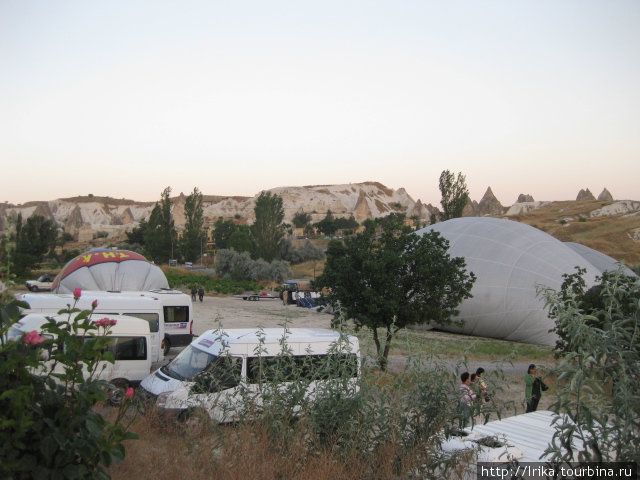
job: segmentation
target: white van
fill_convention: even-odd
[[[96,319],[100,316],[123,315],[139,318],[148,322],[151,335],[150,348],[150,357],[152,362],[161,362],[164,358],[164,343],[165,329],[163,305],[159,299],[142,295],[134,292],[127,294],[99,291],[83,291],[75,307],[82,310],[90,309],[93,301],[97,299],[98,303],[93,315]],[[61,310],[73,307],[75,301],[72,294],[23,294],[18,296],[18,299],[29,304],[29,309],[24,310],[25,313],[36,313],[48,315],[55,315]]]
[[[183,347],[189,345],[193,339],[193,307],[191,297],[181,291],[169,289],[155,289],[150,291],[130,292],[122,292],[122,294],[132,295],[134,294],[157,299],[161,302],[163,307],[164,329],[165,333],[164,340],[164,351],[166,355],[171,347]]]
[[[209,330],[195,340],[168,364],[155,371],[141,382],[142,388],[157,399],[157,406],[179,413],[191,408],[203,408],[213,420],[221,423],[236,420],[235,408],[243,391],[252,397],[257,405],[261,405],[262,386],[277,381],[281,385],[287,384],[287,372],[276,377],[270,377],[274,365],[285,360],[284,369],[302,376],[309,382],[305,398],[313,397],[331,378],[341,378],[347,381],[350,391],[357,391],[360,372],[360,356],[358,339],[354,336],[341,337],[337,331],[317,328],[271,328],[261,330],[247,329]],[[321,368],[328,365],[335,370],[329,371]],[[338,364],[327,361],[338,358]],[[284,346],[288,352],[282,355]],[[297,368],[286,368],[294,364]]]
[[[114,363],[104,361],[97,369],[98,374],[96,378],[108,381],[118,388],[112,391],[110,400],[114,403],[121,399],[122,391],[125,387],[138,385],[149,373],[152,369],[152,363],[149,350],[151,343],[151,334],[148,322],[142,319],[123,315],[110,315],[109,318],[116,320],[116,324],[110,327],[108,337],[108,350],[114,355]],[[12,325],[7,334],[8,338],[16,340],[34,330],[46,337],[50,334],[42,333],[42,326],[47,322],[47,318],[41,314],[28,314]],[[57,321],[73,321],[74,313],[71,318],[67,314],[50,316]],[[94,315],[91,320],[96,321],[100,317]],[[93,338],[87,335],[87,339]]]

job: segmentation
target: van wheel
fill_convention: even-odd
[[[169,338],[170,337],[165,337],[164,340],[164,355],[168,355],[171,348],[171,342]]]
[[[108,393],[108,401],[110,405],[115,406],[119,406],[122,402],[124,398],[126,390],[129,385],[128,381],[124,379],[116,379],[111,382],[111,386]]]
[[[212,422],[210,417],[204,408],[200,407],[190,407],[180,412],[178,416],[178,421],[182,423],[187,428],[192,431],[198,429],[206,429],[211,428]]]
[[[38,292],[39,290],[38,286],[35,285],[31,287],[31,291],[34,292]]]

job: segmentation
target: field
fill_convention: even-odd
[[[305,424],[293,430],[291,435],[301,435],[300,439],[275,440],[268,426],[258,422],[220,427],[201,422],[191,425],[169,421],[152,409],[137,417],[131,426],[141,439],[128,442],[125,462],[109,469],[114,479],[145,478],[230,478],[296,478],[309,479],[340,478],[361,478],[366,466],[357,457],[346,463],[340,457],[336,445],[330,445],[324,450],[308,450],[305,444]],[[399,332],[391,350],[388,373],[381,373],[373,366],[375,357],[370,331],[357,332],[366,362],[365,375],[382,384],[389,384],[402,374],[414,356],[431,357],[446,365],[453,380],[463,370],[474,371],[479,365],[486,369],[490,386],[500,392],[492,401],[504,407],[507,416],[523,412],[524,374],[529,363],[549,365],[553,363],[551,348],[423,330],[406,330]],[[219,325],[226,327],[274,327],[286,322],[289,327],[329,327],[332,316],[293,306],[285,306],[277,300],[244,301],[235,297],[208,296],[194,306],[196,320],[193,333],[200,334]],[[391,466],[397,453],[391,443],[379,459],[380,478],[395,478]],[[540,410],[552,403],[552,394],[542,397]],[[555,381],[548,377],[547,381],[553,393]]]

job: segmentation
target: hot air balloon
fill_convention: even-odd
[[[460,312],[453,320],[464,320],[463,327],[456,323],[441,327],[445,330],[479,336],[554,346],[557,336],[549,331],[556,324],[549,316],[543,299],[537,295],[537,286],[544,286],[560,291],[565,274],[575,273],[575,266],[585,269],[584,280],[589,288],[604,271],[615,270],[621,266],[615,259],[582,245],[565,243],[534,227],[510,220],[485,217],[462,217],[432,225],[416,232],[419,236],[434,229],[450,242],[449,254],[453,257],[465,257],[467,271],[475,272],[477,279],[472,290],[472,298],[464,300],[459,307]],[[634,275],[631,270],[625,268],[624,273]]]
[[[143,256],[135,252],[124,250],[94,249],[80,255],[68,262],[54,280],[52,287],[52,293],[72,293],[76,287],[85,290],[110,291],[145,291],[169,287],[166,277],[160,268],[149,261]]]

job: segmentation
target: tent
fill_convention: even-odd
[[[74,289],[79,287],[84,290],[113,291],[143,291],[169,287],[166,277],[160,268],[147,260],[144,256],[134,252],[125,250],[94,249],[80,255],[68,262],[54,280],[52,287],[52,293],[73,293]]]

